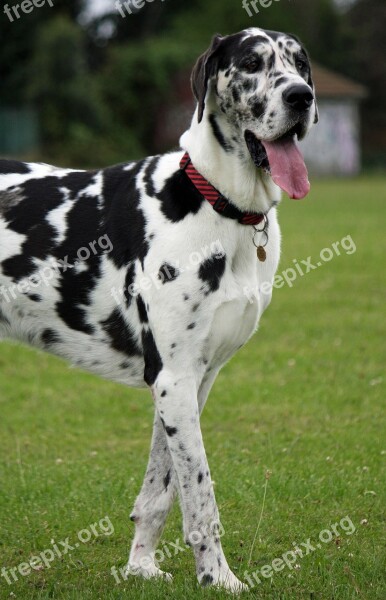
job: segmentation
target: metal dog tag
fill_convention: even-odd
[[[260,262],[265,262],[267,258],[267,256],[265,248],[262,246],[258,246],[257,249],[257,256]]]

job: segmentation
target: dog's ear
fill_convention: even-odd
[[[195,97],[198,103],[198,122],[201,122],[205,107],[205,99],[207,92],[209,78],[215,73],[216,62],[215,59],[215,55],[223,38],[220,34],[216,34],[213,38],[210,47],[204,54],[200,56],[195,65],[192,72],[191,79],[192,89]]]

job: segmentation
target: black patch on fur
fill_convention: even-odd
[[[164,483],[165,490],[167,490],[169,484],[171,479],[171,473],[170,469],[169,469],[163,481]]]
[[[3,273],[11,278],[16,282],[33,274],[39,268],[33,263],[33,258],[37,258],[41,260],[47,259],[53,251],[55,244],[56,231],[48,222],[43,222],[31,227],[27,238],[23,243],[21,247],[22,253],[11,257],[2,262]]]
[[[268,70],[270,71],[274,68],[275,64],[275,54],[272,54],[268,60],[267,67]]]
[[[216,116],[212,113],[209,117],[209,122],[211,126],[214,136],[219,144],[224,150],[225,152],[229,152],[232,150],[232,146],[229,143],[225,138],[222,132],[216,119]]]
[[[154,197],[156,192],[155,190],[154,183],[152,177],[156,169],[161,157],[157,156],[152,158],[150,162],[147,166],[144,175],[144,180],[146,188],[146,194],[149,196]]]
[[[132,293],[129,291],[132,290],[131,286],[133,285],[135,277],[135,264],[133,263],[128,267],[125,278],[124,291],[124,296],[127,309],[131,304],[133,297]]]
[[[203,202],[203,198],[184,171],[178,170],[166,181],[164,187],[157,196],[161,203],[161,209],[163,214],[171,221],[176,223],[182,220],[189,214],[197,214]]]
[[[241,98],[240,93],[238,89],[238,87],[234,86],[232,88],[232,96],[235,103],[239,102]]]
[[[187,330],[191,330],[195,328],[196,324],[197,323],[192,322],[194,323],[190,323],[187,328]]]
[[[163,263],[160,268],[158,274],[158,278],[161,280],[163,284],[174,281],[180,275],[179,270],[175,267],[167,263]]]
[[[20,174],[26,174],[30,173],[30,169],[28,164],[19,161],[2,159],[0,162],[0,174],[5,174],[3,175],[15,173]]]
[[[112,348],[119,352],[123,353],[130,357],[142,354],[137,344],[137,341],[133,332],[124,319],[118,307],[117,306],[106,320],[101,322],[101,325],[110,338]]]
[[[49,346],[55,343],[59,343],[62,341],[58,333],[53,330],[54,329],[47,328],[42,332],[41,337],[41,341],[47,346]]]
[[[155,342],[152,332],[150,330],[144,331],[143,329],[142,336],[143,352],[145,361],[144,378],[145,381],[148,386],[152,386],[156,380],[163,367],[163,363]]]
[[[139,318],[141,323],[148,323],[148,317],[145,305],[141,296],[139,295],[137,298],[137,306]]]
[[[61,297],[56,306],[58,314],[70,328],[89,334],[93,333],[94,329],[87,321],[86,307],[90,305],[90,296],[101,274],[100,268],[101,256],[91,253],[87,261],[82,261],[83,264],[87,265],[87,269],[79,273],[73,268],[62,269],[60,282],[57,288]],[[67,255],[69,264],[73,265],[78,262],[77,253],[80,248],[88,247],[89,243],[98,238],[101,233],[101,215],[98,206],[98,198],[84,195],[77,200],[67,215],[67,232],[65,240],[55,249],[54,256],[59,260],[63,260]],[[63,183],[67,188],[71,184],[71,192],[75,194],[93,181],[95,173],[80,173],[79,181],[73,173],[66,183],[63,177]]]
[[[263,115],[266,109],[266,103],[258,100],[254,100],[251,110],[255,118],[258,119]]]
[[[42,301],[42,297],[37,294],[27,294],[28,298],[32,301],[38,303]]]
[[[124,164],[108,168],[103,171],[103,189],[104,203],[102,213],[104,225],[104,233],[107,234],[113,246],[113,250],[108,255],[114,263],[117,268],[121,268],[139,258],[142,265],[148,251],[148,243],[146,239],[146,221],[143,212],[139,206],[140,192],[136,185],[136,178],[143,167],[145,161],[140,161],[131,170],[125,171]]]
[[[177,432],[178,431],[177,428],[173,427],[172,427],[165,425],[165,429],[167,434],[169,437],[173,437]]]
[[[199,485],[200,483],[201,485],[201,483],[203,479],[203,473],[201,472],[199,472],[197,480]]]
[[[209,574],[205,574],[202,578],[200,584],[201,582],[201,586],[204,587],[208,586],[212,584],[214,580],[213,581],[213,576]]]
[[[226,262],[226,255],[221,256],[214,254],[203,262],[200,266],[198,273],[199,278],[204,282],[208,284],[210,292],[214,292],[219,289],[221,279],[224,274],[225,270]]]
[[[279,77],[275,82],[274,87],[276,88],[283,84],[287,83],[288,79],[286,76],[281,76],[283,77]]]

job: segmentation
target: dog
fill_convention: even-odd
[[[39,164],[0,160],[0,337],[15,339],[64,358],[76,366],[125,385],[150,388],[156,408],[150,457],[144,481],[131,515],[136,530],[126,572],[145,577],[172,577],[161,571],[153,555],[178,491],[183,515],[184,540],[193,548],[199,584],[220,586],[236,593],[247,588],[230,570],[221,546],[220,519],[200,428],[200,415],[219,370],[255,333],[261,315],[270,303],[273,283],[280,257],[280,233],[276,211],[283,190],[294,200],[305,197],[310,189],[305,162],[295,141],[304,137],[319,117],[308,55],[298,39],[291,35],[253,28],[228,36],[216,35],[192,70],[192,87],[197,105],[190,128],[181,136],[181,150],[95,171],[70,170]],[[256,290],[252,300],[246,289]]]

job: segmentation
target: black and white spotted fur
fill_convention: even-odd
[[[94,171],[72,170],[5,160],[0,162],[0,337],[14,338],[64,358],[83,369],[132,387],[150,387],[155,403],[153,442],[146,476],[132,514],[136,529],[128,567],[130,572],[148,577],[164,575],[152,558],[177,491],[182,505],[185,539],[194,531],[203,532],[201,543],[192,543],[199,583],[221,585],[234,592],[244,588],[228,567],[215,525],[219,517],[200,428],[200,415],[218,371],[255,332],[261,315],[270,302],[270,293],[259,293],[252,303],[244,288],[255,289],[273,281],[280,255],[280,236],[275,207],[280,199],[280,190],[273,182],[267,168],[258,168],[253,161],[244,135],[250,130],[257,139],[276,139],[294,128],[300,138],[309,130],[317,115],[315,102],[305,113],[295,114],[283,104],[282,93],[289,85],[300,84],[313,88],[308,57],[299,42],[292,36],[250,28],[233,36],[215,37],[210,48],[197,62],[191,79],[198,104],[190,129],[181,137],[181,151]],[[198,192],[178,165],[185,150],[189,152],[196,169],[240,210],[269,213],[269,239],[266,263],[257,262],[252,228],[218,215]],[[79,260],[78,251],[94,242],[94,250],[87,260]],[[40,278],[42,271],[51,277],[46,285]],[[141,287],[142,278],[153,281]]]

